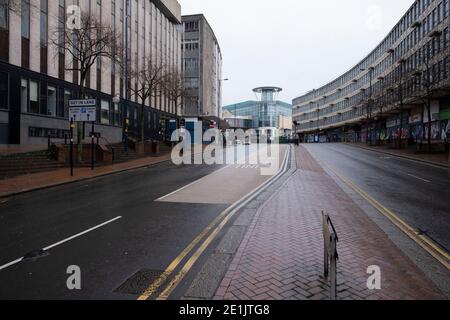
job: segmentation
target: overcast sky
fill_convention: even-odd
[[[255,98],[252,89],[259,86],[278,86],[284,89],[278,99],[291,103],[293,98],[322,85],[342,74],[357,63],[375,48],[379,43],[395,25],[414,1],[410,0],[275,0],[178,0],[182,6],[182,14],[190,14],[203,13],[213,28],[222,50],[223,58],[223,77],[231,79],[224,86],[223,104],[227,105]]]

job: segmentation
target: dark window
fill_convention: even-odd
[[[22,78],[21,83],[21,111],[23,112],[34,113],[39,114],[39,83],[35,81]]]
[[[29,112],[32,113],[39,113],[39,83],[35,81],[31,80],[29,82]]]
[[[47,47],[48,39],[48,0],[41,0],[41,5],[40,26],[40,40],[41,46],[46,47]]]
[[[57,96],[57,90],[56,86],[48,85],[47,88],[47,107],[45,115],[52,116],[56,116],[57,107],[58,101]]]
[[[48,42],[48,0],[41,0],[40,5],[40,47],[41,45],[40,65],[41,73],[47,73],[48,69],[48,48],[47,50]]]
[[[0,72],[0,109],[8,109],[8,105],[9,105],[8,101],[9,93],[9,77],[8,73]]]
[[[23,38],[29,39],[30,33],[30,5],[29,0],[22,0],[21,5],[21,34]]]
[[[4,2],[0,1],[0,28],[7,29],[8,29],[9,25],[8,20],[8,10],[6,5]]]
[[[29,137],[42,138],[46,138],[49,136],[56,139],[63,139],[70,134],[70,130],[58,129],[43,128],[37,127],[29,127]]]
[[[60,79],[65,79],[65,31],[66,33],[65,26],[66,17],[65,12],[65,0],[59,0],[58,26],[59,32],[59,37],[58,42],[59,52],[58,71],[58,75]]]
[[[21,5],[21,34],[22,38],[21,43],[22,51],[21,58],[21,65],[25,68],[29,68],[30,60],[30,39],[29,41],[30,35],[30,4],[29,0],[22,0]]]

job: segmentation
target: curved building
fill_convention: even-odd
[[[416,0],[398,23],[379,45],[367,56],[350,70],[331,82],[323,86],[293,100],[295,132],[306,142],[366,142],[374,144],[392,144],[398,146],[415,143],[428,143],[429,138],[437,145],[448,140],[450,133],[449,120],[450,116],[449,41],[449,0]]]

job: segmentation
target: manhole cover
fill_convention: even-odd
[[[160,270],[152,270],[144,269],[139,271],[122,284],[119,288],[117,288],[114,292],[122,294],[139,295],[143,294],[147,290],[149,286],[157,280],[164,272]]]

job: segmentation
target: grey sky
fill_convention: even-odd
[[[270,85],[284,87],[284,92],[280,94],[279,99],[290,103],[292,99],[339,76],[366,56],[388,33],[412,4],[414,0],[323,0],[317,1],[299,0],[179,0],[182,6],[183,14],[203,13],[213,28],[220,43],[224,60],[224,77],[231,79],[224,83],[224,91],[223,104],[225,105],[255,98],[251,90],[256,86]]]

